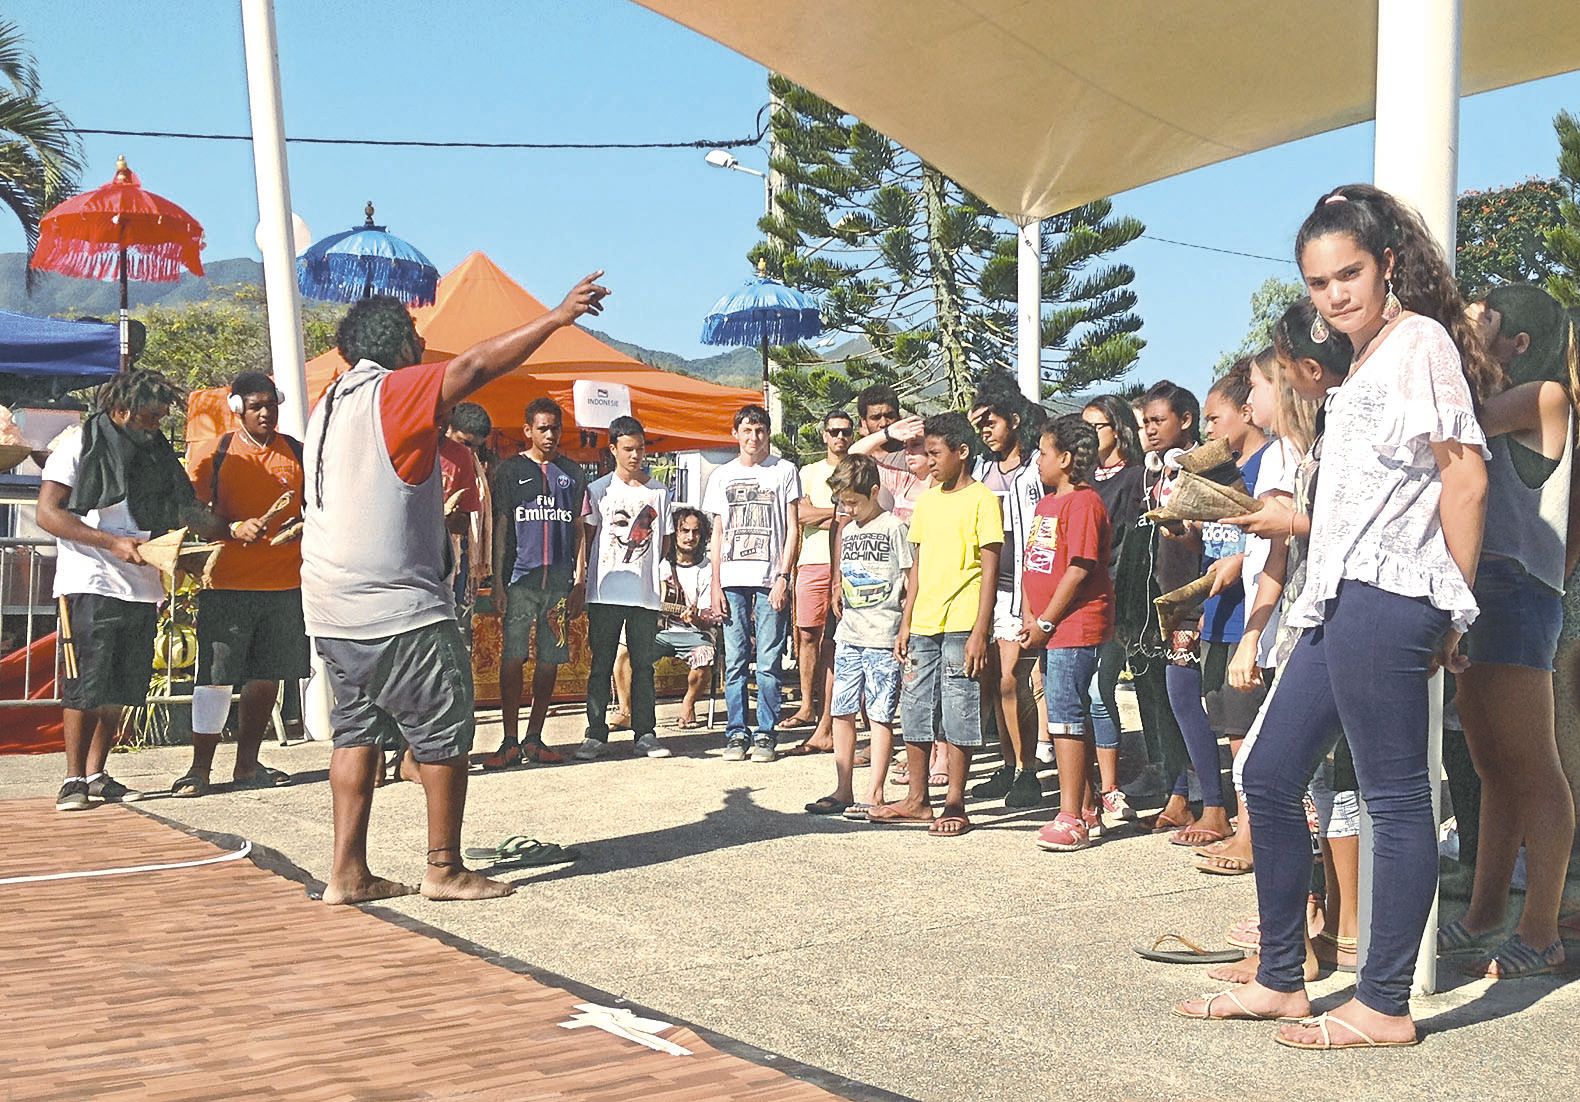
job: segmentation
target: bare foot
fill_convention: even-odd
[[[931,823],[934,818],[934,812],[931,806],[907,799],[896,803],[879,804],[868,811],[868,820],[874,822],[914,822]]]
[[[1260,962],[1259,955],[1254,953],[1240,961],[1220,965],[1208,970],[1206,975],[1210,980],[1235,984],[1248,984],[1254,981]]]
[[[1241,835],[1235,834],[1229,838],[1200,847],[1196,852],[1202,856],[1225,857],[1232,858],[1249,862],[1252,858],[1252,850],[1249,841],[1243,839]]]
[[[1353,999],[1323,1016],[1329,1021],[1327,1031],[1330,1048],[1368,1047],[1367,1039],[1376,1044],[1413,1044],[1417,1039],[1415,1024],[1408,1015],[1396,1016],[1385,1015]],[[1316,1023],[1294,1022],[1280,1025],[1278,1040],[1300,1047],[1322,1047],[1322,1031]]]
[[[1174,1005],[1175,1012],[1185,1017],[1203,1020],[1269,1020],[1285,1018],[1302,1018],[1310,1014],[1310,1003],[1305,991],[1287,993],[1272,991],[1253,981],[1235,991],[1185,1000]]]
[[[459,866],[438,866],[430,865],[425,873],[421,887],[421,893],[425,898],[436,901],[482,900],[505,897],[514,893],[514,886],[488,878]]]
[[[402,883],[370,875],[366,878],[342,882],[331,880],[325,887],[323,902],[330,905],[352,905],[399,897],[414,894],[415,889]]]

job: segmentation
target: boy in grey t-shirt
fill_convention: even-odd
[[[850,455],[841,461],[828,480],[839,514],[849,517],[838,538],[834,566],[841,580],[831,610],[840,621],[835,634],[834,686],[831,707],[837,780],[835,792],[805,806],[810,814],[845,814],[846,818],[864,819],[870,806],[883,803],[886,774],[892,751],[892,725],[900,694],[900,662],[894,651],[903,609],[904,582],[913,560],[906,525],[878,504],[880,478],[877,463],[866,455]],[[864,705],[871,727],[871,785],[865,802],[855,803],[852,783],[855,749],[855,717]]]

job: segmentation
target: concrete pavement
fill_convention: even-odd
[[[578,846],[583,856],[573,866],[504,874],[522,888],[507,901],[458,905],[399,899],[391,907],[484,946],[794,1059],[921,1099],[1007,1100],[1078,1093],[1092,1099],[1386,1100],[1426,1096],[1442,1102],[1548,1098],[1572,1091],[1580,1065],[1572,1035],[1580,994],[1570,976],[1493,984],[1442,973],[1452,990],[1415,1004],[1427,1036],[1417,1049],[1335,1054],[1297,1053],[1274,1045],[1271,1025],[1184,1022],[1168,1010],[1174,1000],[1218,988],[1196,967],[1145,963],[1130,948],[1169,931],[1220,947],[1226,926],[1255,909],[1250,878],[1204,877],[1163,837],[1112,835],[1085,853],[1043,854],[1030,841],[1051,810],[1007,814],[995,806],[974,810],[979,829],[962,839],[936,839],[915,828],[867,826],[805,815],[802,804],[831,790],[829,757],[789,758],[770,765],[722,763],[716,735],[660,731],[676,758],[631,759],[627,732],[605,760],[473,777],[464,844],[488,844],[517,833]],[[299,775],[291,788],[145,803],[147,810],[194,827],[240,834],[275,849],[319,878],[328,870],[331,833],[327,746],[309,743],[265,750],[264,761]],[[421,794],[413,784],[382,789],[374,805],[372,852],[375,871],[416,883],[426,842]],[[134,788],[164,788],[185,769],[187,750],[170,748],[116,755],[111,772]],[[52,794],[59,785],[60,758],[0,758],[0,797]],[[552,718],[548,741],[567,750],[580,738],[581,718],[572,711]],[[1320,1010],[1340,1000],[1351,978],[1333,975],[1313,986]],[[479,747],[497,744],[497,723],[483,723]],[[219,778],[229,766],[230,750],[221,748]]]

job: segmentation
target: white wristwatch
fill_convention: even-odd
[[[1039,619],[1035,622],[1040,630],[1050,634],[1055,630],[1055,622]]]

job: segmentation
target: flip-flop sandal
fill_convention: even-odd
[[[817,720],[813,719],[802,719],[795,717],[791,717],[781,720],[774,729],[781,732],[787,732],[816,727]]]
[[[1210,875],[1231,876],[1245,875],[1253,872],[1253,860],[1217,854],[1198,853],[1194,859],[1194,865],[1197,871]]]
[[[207,779],[196,773],[188,773],[175,781],[171,788],[171,796],[177,798],[198,798],[208,795],[212,790],[212,786]]]
[[[869,767],[871,763],[870,751],[865,748],[857,751],[852,762],[855,768]]]
[[[1178,829],[1171,835],[1169,840],[1172,845],[1196,848],[1227,840],[1228,834],[1208,828],[1203,828],[1192,825]],[[1186,837],[1193,834],[1197,837]]]
[[[1173,1012],[1179,1016],[1192,1020],[1220,1022],[1225,1021],[1264,1021],[1297,1022],[1301,1020],[1290,1016],[1257,1013],[1247,1008],[1238,996],[1237,992],[1232,989],[1198,996],[1205,1001],[1200,1015],[1184,1011],[1178,1003],[1172,1007]],[[1238,1014],[1212,1015],[1213,1004],[1220,999],[1226,999],[1242,1012]]]
[[[573,862],[578,859],[580,853],[572,847],[563,847],[554,843],[546,843],[533,841],[531,845],[518,851],[514,856],[493,862],[478,870],[486,874],[510,870]]]
[[[532,847],[543,845],[535,839],[525,836],[512,836],[493,847],[470,847],[464,850],[464,856],[469,859],[478,860],[499,860],[511,858]]]
[[[1236,949],[1224,950],[1209,950],[1181,935],[1171,933],[1158,936],[1150,947],[1139,945],[1133,947],[1134,951],[1144,959],[1161,963],[1204,964],[1233,963],[1244,959],[1246,955],[1244,951]],[[1173,941],[1186,948],[1180,950],[1163,949],[1162,945]]]
[[[869,813],[873,805],[865,803],[853,803],[843,811],[843,818],[852,821],[868,821]]]
[[[1462,966],[1460,972],[1474,977],[1501,980],[1522,979],[1554,973],[1565,965],[1561,938],[1544,949],[1538,949],[1529,945],[1517,934],[1512,934],[1484,959]],[[1492,965],[1497,965],[1497,975],[1490,971]]]
[[[694,719],[690,721],[680,720],[676,723],[677,729],[684,730],[691,730],[703,728],[704,724],[699,720]]]
[[[1317,1026],[1321,1040],[1315,1043],[1291,1040],[1280,1031],[1274,1040],[1280,1045],[1294,1049],[1327,1051],[1354,1048],[1412,1047],[1418,1044],[1418,1037],[1407,1041],[1376,1041],[1355,1026],[1329,1013],[1325,1013],[1312,1018],[1302,1019],[1295,1023],[1304,1026]],[[1329,1022],[1342,1026],[1350,1033],[1359,1038],[1359,1042],[1334,1043],[1329,1030]]]
[[[540,742],[524,742],[521,747],[521,754],[523,763],[529,762],[546,765],[563,764],[565,760],[563,756]]]
[[[523,760],[523,750],[519,743],[504,747],[493,752],[480,755],[473,759],[483,772],[498,771],[519,766]]]
[[[1193,823],[1181,822],[1166,816],[1160,813],[1153,818],[1150,829],[1152,834],[1159,834],[1172,833],[1192,827]]]
[[[232,781],[229,786],[231,791],[262,790],[288,786],[291,780],[290,776],[282,771],[260,765],[254,772],[245,778]],[[399,773],[399,762],[395,768]]]
[[[843,814],[851,805],[832,796],[826,796],[805,805],[805,811],[814,815],[834,815]]]
[[[945,814],[935,818],[928,828],[928,836],[936,838],[953,838],[963,836],[971,832],[973,826],[964,814]],[[946,824],[959,824],[956,829],[950,830],[940,829]]]
[[[1499,931],[1491,930],[1478,934],[1473,933],[1466,929],[1462,921],[1457,919],[1440,927],[1437,932],[1436,943],[1439,956],[1451,956],[1482,953],[1498,945],[1497,939]]]
[[[826,749],[814,746],[807,742],[801,742],[790,748],[781,752],[780,756],[785,757],[814,755],[834,752],[831,747]]]
[[[947,785],[949,780],[947,774],[943,773],[930,773],[928,777],[928,783],[930,787],[942,787]]]
[[[923,826],[929,825],[935,820],[935,816],[907,816],[896,814],[886,815],[882,812],[891,805],[883,805],[868,810],[867,821],[872,824],[888,825]]]

